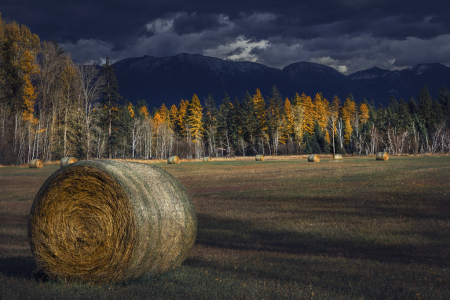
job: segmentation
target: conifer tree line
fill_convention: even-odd
[[[438,99],[432,99],[427,88],[423,87],[416,99],[411,96],[407,101],[390,96],[388,107],[375,106],[373,99],[356,101],[350,92],[343,101],[336,96],[328,101],[320,92],[313,96],[298,93],[291,99],[282,97],[280,91],[274,85],[270,94],[263,96],[258,88],[252,95],[248,92],[240,99],[231,99],[226,93],[218,106],[211,95],[201,100],[196,95],[168,108],[164,104],[159,108],[150,109],[145,100],[139,100],[135,106],[120,96],[114,70],[107,59],[103,67],[75,65],[69,54],[61,49],[56,42],[43,42],[25,26],[12,22],[5,22],[0,17],[0,164],[21,164],[37,157],[46,161],[61,159],[67,156],[74,156],[80,159],[105,158],[165,159],[174,155],[184,158],[191,158],[228,156],[312,154],[333,153],[363,155],[386,151],[392,154],[446,153],[450,152],[450,93],[444,86],[439,90]]]

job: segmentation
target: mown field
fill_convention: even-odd
[[[187,260],[175,271],[151,279],[126,283],[95,286],[49,280],[37,270],[27,240],[27,219],[34,196],[47,177],[59,166],[47,166],[42,169],[30,169],[26,167],[0,167],[0,299],[227,299],[231,298],[248,299],[450,299],[450,156],[430,157],[392,157],[387,161],[376,161],[374,156],[357,158],[346,158],[340,163],[333,163],[331,159],[323,159],[318,163],[308,163],[305,159],[295,160],[191,162],[178,165],[156,164],[168,171],[181,181],[191,196],[198,215],[198,231],[197,240]]]

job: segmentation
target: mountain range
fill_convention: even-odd
[[[119,93],[126,99],[135,104],[138,100],[145,99],[150,107],[160,107],[163,102],[167,106],[179,103],[181,99],[190,100],[195,93],[204,104],[203,100],[210,92],[219,105],[227,92],[232,102],[236,96],[241,100],[247,91],[253,95],[258,87],[265,98],[270,96],[272,86],[276,85],[282,96],[292,98],[297,93],[305,93],[313,98],[320,91],[330,102],[336,94],[343,103],[348,93],[352,93],[356,101],[360,102],[364,97],[368,100],[374,99],[375,104],[387,105],[390,95],[394,95],[397,99],[402,98],[407,101],[411,95],[416,99],[423,86],[427,86],[432,97],[436,99],[439,88],[443,86],[450,88],[450,67],[438,63],[420,64],[411,68],[395,71],[383,70],[376,67],[351,74],[346,76],[332,68],[324,65],[308,62],[297,62],[280,69],[269,67],[262,64],[251,62],[231,61],[195,54],[182,53],[174,56],[160,57],[145,56],[141,57],[124,59],[113,64],[119,86]]]

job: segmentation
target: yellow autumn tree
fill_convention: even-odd
[[[354,120],[356,112],[356,106],[355,102],[351,100],[347,97],[342,108],[341,113],[345,128],[344,131],[344,143],[347,144],[350,142],[351,136],[353,132],[353,126],[352,121]]]
[[[291,106],[292,122],[292,131],[294,135],[294,138],[298,146],[299,148],[303,140],[304,130],[304,124],[305,120],[304,115],[304,109],[302,105],[302,101],[300,96],[296,93],[293,100],[293,105]],[[301,95],[304,96],[304,94]]]
[[[25,51],[23,55],[22,66],[22,70],[24,74],[23,78],[24,78],[25,83],[23,87],[23,107],[22,118],[25,122],[28,129],[28,142],[30,147],[32,140],[34,137],[34,133],[38,133],[40,132],[35,132],[36,128],[35,127],[39,122],[34,116],[34,109],[36,96],[35,89],[31,82],[31,74],[37,73],[38,71],[37,67],[34,63],[34,57],[28,52],[30,51]]]
[[[148,118],[149,113],[146,107],[144,106],[143,106],[139,109],[139,113],[146,119]]]
[[[190,101],[181,99],[181,101],[179,105],[177,117],[176,122],[177,125],[181,134],[181,136],[186,137],[187,133],[187,125],[186,121],[187,117],[187,109]]]
[[[128,111],[132,119],[133,117],[134,119],[135,114],[134,112],[132,103],[130,102],[127,108]]]
[[[369,109],[367,105],[368,104],[362,103],[361,104],[359,108],[359,115],[360,121],[362,125],[366,123],[368,121],[369,117]]]
[[[197,144],[199,144],[200,143],[203,136],[203,132],[204,130],[202,126],[202,120],[203,112],[202,114],[203,109],[201,105],[200,101],[197,95],[195,94],[194,94],[189,104],[188,109],[188,116],[187,121],[189,125],[193,142]]]
[[[329,103],[327,99],[322,97],[318,94],[316,94],[314,101],[315,112],[316,120],[318,121],[320,128],[324,131],[326,130],[329,116]]]
[[[300,97],[300,105],[303,109],[304,119],[304,130],[310,134],[313,134],[314,130],[314,125],[316,118],[315,108],[310,96],[307,96],[303,93]]]
[[[178,110],[176,106],[173,104],[170,109],[169,115],[170,117],[170,124],[172,129],[175,129],[177,121],[178,114]]]
[[[264,98],[263,98],[259,89],[256,89],[256,92],[252,99],[259,125],[259,127],[260,131],[264,132],[268,131],[267,130],[266,109],[265,104]]]

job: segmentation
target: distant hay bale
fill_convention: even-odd
[[[333,156],[333,160],[339,162],[340,162],[344,159],[343,158],[341,154],[334,154]]]
[[[318,154],[311,154],[313,155],[309,155],[308,158],[308,162],[320,162],[320,159]]]
[[[264,161],[264,155],[256,155],[255,158],[256,161]]]
[[[389,153],[385,152],[378,152],[376,155],[376,160],[382,160],[387,161],[389,158]]]
[[[43,161],[39,159],[34,159],[29,162],[29,168],[43,168]]]
[[[195,241],[197,229],[197,220],[194,207],[187,192],[180,182],[166,171],[158,167],[148,164],[102,160],[81,161],[59,169],[47,179],[35,197],[30,213],[28,227],[29,243],[39,268],[53,278],[94,283],[123,282],[128,280],[160,274],[178,267],[186,258]]]
[[[77,158],[73,157],[66,157],[62,158],[60,162],[60,166],[61,168],[73,163],[77,162],[78,160]]]
[[[203,160],[203,162],[207,162],[211,161],[211,158],[209,157],[204,157]]]
[[[167,161],[168,164],[180,164],[180,160],[178,156],[171,156]]]

